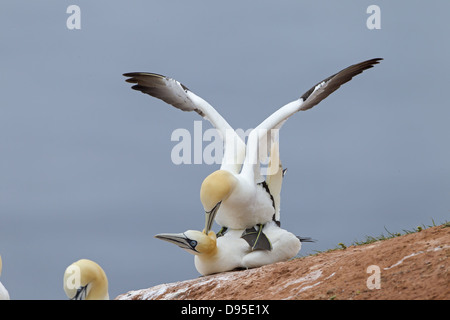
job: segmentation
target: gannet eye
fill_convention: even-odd
[[[188,243],[192,246],[191,247],[195,248],[197,244],[197,241],[196,240],[192,240]]]

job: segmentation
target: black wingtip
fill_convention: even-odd
[[[162,75],[162,74],[146,72],[130,72],[128,73],[123,73],[122,75],[126,77],[130,77],[147,76],[151,76],[155,77],[166,78],[166,76]]]
[[[375,65],[380,63],[383,58],[375,58],[367,60],[352,65],[340,71],[321,81],[315,85],[306,92],[299,98],[306,102],[313,92],[315,92],[316,86],[322,83],[330,83],[335,80],[333,85],[328,85],[327,91],[323,93],[321,98],[311,105],[311,103],[301,107],[300,110],[304,111],[310,109],[319,103],[328,96],[335,91],[342,85],[351,80],[352,78],[366,70],[371,68]]]
[[[135,85],[131,87],[131,89],[140,91],[144,88],[143,87],[139,85]],[[129,80],[128,82],[130,82]]]
[[[374,59],[367,60],[361,63],[364,63],[368,65],[367,68],[367,69],[371,68],[377,64],[378,64],[383,60],[385,59],[382,58],[372,58]]]

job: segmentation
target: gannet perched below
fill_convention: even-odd
[[[141,72],[127,73],[123,75],[130,78],[125,81],[136,84],[131,88],[160,99],[173,106],[184,111],[195,111],[204,118],[210,121],[218,131],[224,142],[224,154],[220,170],[214,172],[204,180],[201,187],[200,196],[206,215],[215,215],[217,223],[223,227],[234,229],[244,229],[273,220],[279,222],[270,190],[262,177],[258,153],[261,145],[274,129],[280,129],[286,120],[296,112],[307,110],[313,107],[355,76],[379,63],[382,58],[375,58],[350,66],[323,80],[304,93],[300,98],[283,106],[271,115],[250,132],[246,145],[234,130],[210,104],[195,94],[178,81],[159,74]]]
[[[80,259],[66,268],[63,280],[63,287],[66,294],[71,300],[109,300],[108,285],[107,277],[103,269],[95,262],[87,259]]]
[[[0,300],[10,300],[10,298],[9,294],[7,290],[0,281]],[[1,277],[2,269],[2,260],[0,255],[0,275]]]
[[[217,238],[215,232],[204,230],[203,232],[194,230],[189,230],[182,233],[166,233],[155,235],[156,238],[173,243],[190,253],[195,255],[194,261],[196,269],[200,274],[205,275],[229,271],[239,268],[253,268],[277,262],[284,261],[294,257],[298,253],[301,248],[301,240],[293,234],[277,226],[276,221],[270,221],[263,226],[263,231],[270,242],[271,250],[252,250],[247,241],[242,238],[243,230],[228,229],[226,233],[222,236]]]

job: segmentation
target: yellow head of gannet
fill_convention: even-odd
[[[197,255],[204,255],[206,256],[215,254],[217,249],[216,234],[212,231],[208,232],[208,234],[195,230],[189,230],[182,233],[166,233],[155,235],[158,239],[173,243],[177,245],[181,248],[192,254]]]
[[[10,298],[8,291],[6,289],[0,281],[0,300],[9,300]],[[2,260],[0,255],[0,275],[1,277],[2,267]]]
[[[206,215],[206,222],[207,222],[205,227],[208,232],[211,228],[214,219],[211,219],[211,216],[215,216],[222,202],[228,198],[233,191],[237,183],[236,177],[231,173],[225,170],[217,170],[205,178],[201,186],[200,194],[200,198],[204,208]]]
[[[65,270],[63,287],[66,294],[71,300],[108,300],[109,298],[107,277],[103,269],[96,263],[87,259],[80,259],[72,264]]]
[[[211,214],[206,214],[205,228],[202,232],[195,230],[188,230],[183,233],[164,233],[155,235],[156,238],[162,240],[175,244],[190,253],[195,255],[196,262],[199,257],[204,261],[213,261],[217,260],[218,253],[217,240],[216,234],[212,231],[210,229],[215,217],[216,210],[212,210]],[[202,270],[199,270],[197,264],[196,266],[199,272],[203,274]]]

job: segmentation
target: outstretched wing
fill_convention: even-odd
[[[258,179],[260,175],[259,171],[258,150],[263,139],[270,130],[281,128],[285,121],[296,112],[310,109],[318,104],[345,83],[349,81],[355,76],[372,67],[380,62],[383,58],[374,58],[348,67],[314,85],[312,88],[307,91],[298,99],[287,104],[276,111],[266,119],[251,132],[248,139],[245,164],[244,163],[243,172],[253,175],[254,179]]]
[[[352,65],[325,79],[318,83],[302,95],[301,98],[303,102],[299,110],[307,110],[313,107],[319,103],[340,87],[340,86],[349,81],[355,76],[363,72],[363,71],[371,68],[382,60],[382,58],[375,58],[356,64]]]
[[[174,79],[159,74],[142,72],[124,73],[123,76],[128,77],[127,82],[136,84],[131,88],[140,91],[162,100],[167,103],[183,111],[194,111],[207,120],[216,128],[224,141],[224,157],[221,168],[238,173],[245,156],[245,144],[239,136],[221,115],[206,101],[189,90],[185,85]]]
[[[279,109],[266,119],[258,126],[255,128],[270,130],[283,124],[284,121],[296,112],[310,109],[318,104],[345,83],[351,80],[355,76],[379,63],[382,58],[377,58],[369,60],[348,67],[329,77],[319,82],[301,96],[300,99],[294,101],[284,106]]]
[[[126,77],[130,77],[125,81],[131,83],[136,83],[136,85],[132,86],[132,89],[145,93],[162,100],[167,103],[183,111],[195,111],[203,117],[205,117],[205,111],[201,105],[196,105],[188,95],[189,89],[178,81],[159,74],[140,72],[136,72],[132,73],[128,73],[122,74]]]

